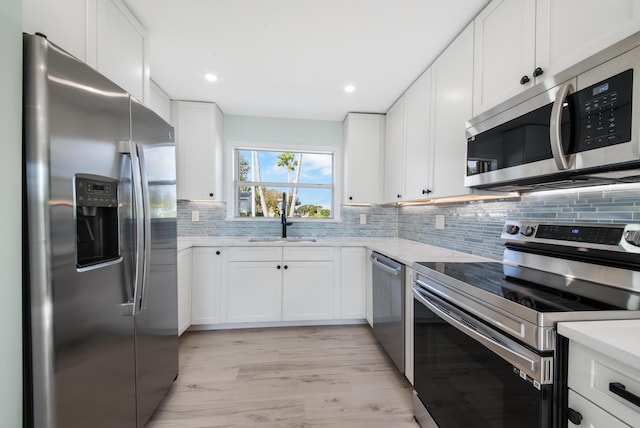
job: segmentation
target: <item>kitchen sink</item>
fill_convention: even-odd
[[[249,242],[318,242],[318,239],[314,237],[290,237],[286,238],[274,237],[253,237],[249,239]]]

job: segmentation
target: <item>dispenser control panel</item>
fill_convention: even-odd
[[[83,178],[76,176],[76,205],[79,206],[106,207],[116,207],[118,203],[117,199],[117,182],[111,182],[95,179]]]

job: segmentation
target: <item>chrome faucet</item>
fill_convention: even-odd
[[[286,192],[283,192],[282,196],[282,200],[281,219],[282,229],[281,238],[284,238],[283,239],[287,237],[287,226],[289,226],[293,224],[292,222],[288,222],[286,217],[287,205],[287,196]]]

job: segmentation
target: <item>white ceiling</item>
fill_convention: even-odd
[[[173,99],[216,102],[225,114],[327,120],[342,120],[347,112],[384,112],[473,18],[489,0],[181,0],[124,0],[149,33],[151,78]],[[219,80],[213,84],[204,80],[204,73],[216,74]],[[348,84],[356,85],[356,91],[348,95],[343,89]]]

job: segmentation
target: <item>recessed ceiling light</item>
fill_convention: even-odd
[[[356,89],[354,85],[348,85],[343,89],[348,93],[353,93]]]
[[[205,79],[210,82],[214,82],[218,79],[216,75],[209,73],[204,75]]]

